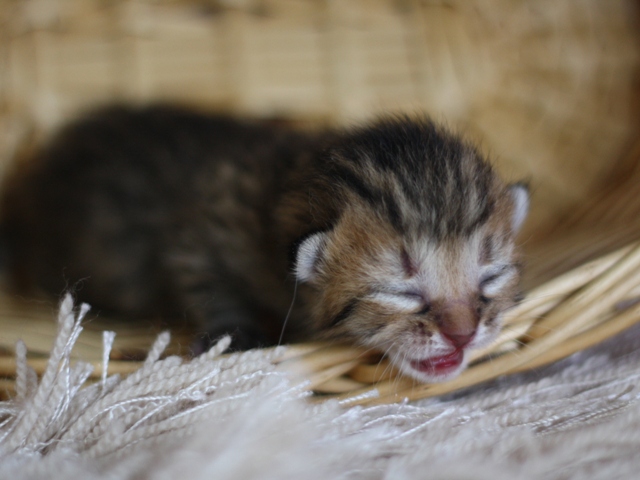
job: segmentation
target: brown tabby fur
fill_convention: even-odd
[[[476,150],[427,120],[389,119],[346,132],[301,133],[282,127],[198,113],[169,105],[143,108],[112,107],[95,111],[68,126],[7,180],[2,201],[2,232],[13,286],[23,291],[36,287],[57,295],[78,281],[77,296],[97,308],[133,316],[159,315],[194,319],[211,337],[233,332],[238,349],[276,343],[292,304],[284,340],[325,337],[344,339],[386,350],[391,356],[418,358],[448,352],[451,347],[438,331],[453,338],[496,335],[500,313],[513,304],[519,277],[518,259],[513,250],[514,197]],[[490,297],[481,291],[483,268],[496,264],[511,272],[501,288]],[[301,248],[313,236],[320,240],[317,248]]]

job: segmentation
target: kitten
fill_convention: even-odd
[[[444,381],[463,369],[469,350],[487,345],[500,331],[502,312],[514,304],[521,270],[513,240],[528,210],[528,192],[521,184],[505,185],[475,149],[428,120],[388,119],[346,132],[301,133],[285,127],[198,113],[169,106],[140,108],[112,107],[93,112],[67,127],[8,179],[2,201],[2,230],[14,286],[23,290],[36,287],[58,294],[70,284],[83,280],[76,296],[98,308],[134,317],[156,315],[192,318],[212,339],[231,332],[237,349],[278,343],[283,326],[285,340],[318,339],[345,340],[384,351],[403,372],[422,381]]]

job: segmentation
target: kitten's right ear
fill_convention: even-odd
[[[319,232],[308,236],[300,242],[295,253],[295,273],[298,280],[302,282],[311,282],[317,278],[318,274],[318,268],[320,261],[323,257],[327,241],[327,233],[323,232]]]
[[[523,183],[516,183],[509,186],[509,190],[511,194],[513,203],[513,208],[511,222],[513,235],[517,234],[520,230],[527,216],[529,209],[529,189],[527,185]]]

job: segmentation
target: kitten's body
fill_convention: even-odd
[[[77,295],[94,306],[131,315],[189,316],[213,336],[234,331],[239,348],[277,342],[299,281],[296,297],[285,332],[285,340],[315,337],[338,338],[386,350],[406,372],[424,380],[444,379],[462,368],[467,349],[484,344],[498,332],[500,313],[513,303],[519,275],[512,240],[526,209],[526,196],[520,188],[507,188],[473,149],[426,121],[394,120],[346,133],[302,134],[280,127],[246,123],[163,106],[139,110],[113,108],[97,112],[69,127],[8,183],[3,206],[3,228],[15,283],[23,287],[37,286],[57,294],[70,284],[83,280]],[[488,278],[493,293],[485,293]]]

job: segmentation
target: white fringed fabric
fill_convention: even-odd
[[[91,366],[70,363],[69,357],[88,307],[74,308],[71,298],[65,298],[59,312],[59,333],[46,372],[40,381],[26,363],[26,345],[17,344],[17,396],[11,401],[0,403],[0,478],[23,479],[237,479],[493,479],[634,478],[640,468],[640,390],[637,385],[640,374],[640,328],[635,328],[602,345],[548,368],[511,377],[453,396],[410,404],[345,409],[336,403],[312,404],[298,383],[275,369],[270,360],[281,352],[260,350],[220,357],[229,342],[224,339],[204,355],[190,362],[173,356],[161,359],[169,335],[160,335],[141,369],[125,378],[104,375],[99,382],[86,385]],[[105,334],[105,359],[114,336]]]

